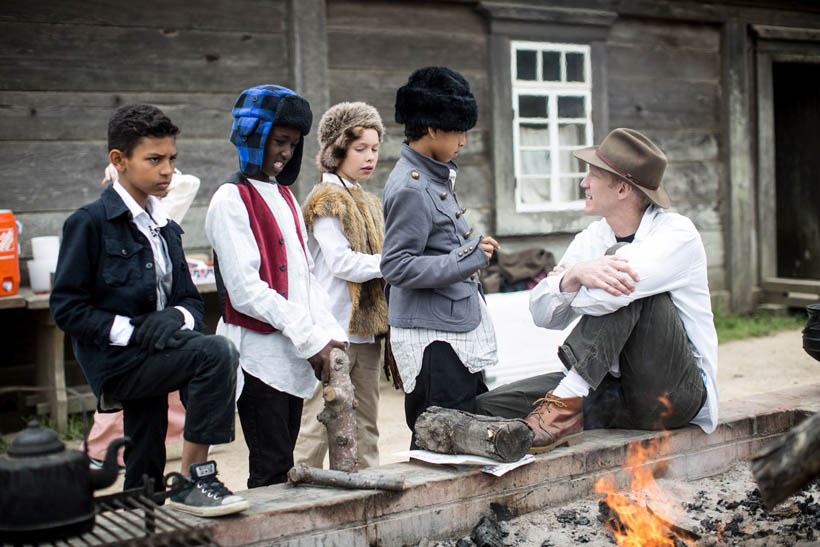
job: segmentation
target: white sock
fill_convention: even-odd
[[[587,396],[590,388],[590,385],[572,368],[553,391],[553,395],[563,398],[576,397],[583,397]]]

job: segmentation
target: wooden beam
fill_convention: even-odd
[[[773,40],[802,41],[820,41],[820,28],[800,28],[769,25],[752,24],[752,29],[759,38]]]
[[[727,262],[729,288],[731,296],[731,309],[735,312],[752,311],[756,305],[753,296],[753,289],[757,282],[757,225],[755,209],[754,174],[751,136],[753,124],[750,119],[750,96],[752,67],[750,61],[751,43],[749,39],[746,23],[739,20],[730,20],[723,26],[723,87],[725,94],[725,113],[727,142],[727,159],[729,179],[729,212]]]
[[[289,53],[288,60],[288,67],[293,88],[309,102],[313,113],[313,124],[310,138],[305,139],[300,177],[301,181],[319,181],[319,172],[313,160],[319,151],[318,140],[314,137],[321,116],[329,107],[328,55],[326,21],[327,21],[325,0],[287,0],[288,18],[287,40]],[[312,188],[313,184],[303,184],[293,187],[298,199],[303,200]]]

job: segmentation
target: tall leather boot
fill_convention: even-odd
[[[584,420],[583,415],[583,397],[562,398],[554,396],[551,390],[541,399],[532,404],[538,404],[537,408],[526,417],[525,421],[536,434],[529,452],[535,454],[549,451],[556,447],[564,444],[573,445],[581,440]]]

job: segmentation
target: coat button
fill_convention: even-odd
[[[470,245],[469,250],[472,251],[474,247],[472,245],[471,247]]]
[[[445,200],[447,198],[448,194],[447,192],[442,192],[440,195],[441,200]]]
[[[284,265],[280,265],[279,269],[284,272],[285,270],[285,265],[283,264]]]
[[[280,291],[280,293],[279,293],[282,297],[286,298],[286,292],[284,291]]]
[[[282,238],[281,237],[278,241],[280,245],[284,244],[284,239]]]
[[[149,262],[145,264],[146,269],[152,269],[153,267],[153,263]]]
[[[248,140],[247,136],[242,136],[242,137],[241,141],[246,143]]]
[[[471,229],[470,231],[465,232],[463,236],[465,239],[470,237],[470,236],[472,233]]]
[[[464,252],[463,254],[463,251],[459,251],[458,254],[459,257],[463,256]]]
[[[126,249],[123,249],[122,248],[121,253],[123,256],[127,255],[127,253]]]
[[[414,179],[419,179],[420,176],[418,172],[418,171],[412,171],[411,173],[411,177]]]
[[[251,100],[253,101],[251,102],[256,102],[258,101],[258,97],[257,96],[253,96]]]

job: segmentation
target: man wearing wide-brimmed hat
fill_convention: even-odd
[[[599,146],[578,150],[573,154],[590,167],[581,184],[586,196],[584,214],[603,217],[577,235],[554,270],[532,291],[529,308],[537,326],[560,330],[581,318],[557,353],[568,372],[548,374],[510,384],[478,397],[478,412],[505,417],[518,417],[527,413],[526,404],[538,405],[525,419],[535,433],[533,452],[542,452],[563,444],[578,442],[584,428],[670,429],[694,423],[710,434],[717,422],[718,394],[716,381],[717,345],[707,281],[706,257],[701,238],[691,220],[678,214],[664,211],[671,203],[661,181],[668,161],[662,151],[644,135],[631,129],[614,129]]]

